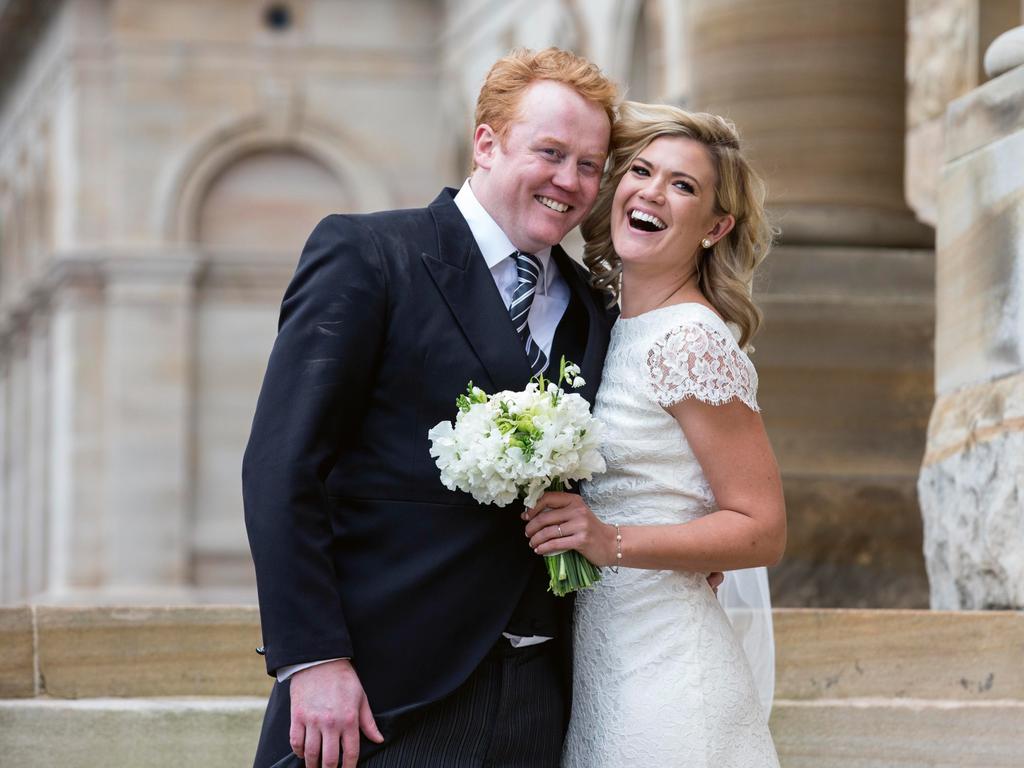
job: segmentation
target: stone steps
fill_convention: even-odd
[[[33,606],[0,609],[0,644],[7,650],[0,658],[0,752],[4,764],[34,766],[171,766],[199,762],[229,766],[250,766],[270,681],[253,649],[259,642],[258,612],[250,607],[135,608]],[[995,768],[1024,765],[1024,614],[1013,612],[961,612],[779,609],[775,613],[778,676],[772,728],[785,768],[915,768],[927,766]]]

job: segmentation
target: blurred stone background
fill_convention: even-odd
[[[765,420],[782,466],[790,519],[789,552],[771,576],[777,606],[927,607],[925,522],[934,607],[1021,607],[1024,597],[1004,587],[1020,569],[1022,461],[1013,457],[1024,421],[1024,323],[1021,319],[1024,69],[989,79],[981,61],[994,38],[1022,23],[1021,0],[264,0],[0,0],[0,604],[35,602],[80,604],[255,602],[254,580],[242,522],[239,465],[284,290],[307,233],[325,214],[426,205],[443,185],[458,186],[467,173],[474,98],[488,66],[514,45],[570,47],[593,59],[622,84],[628,97],[718,112],[734,120],[769,183],[771,208],[783,235],[755,289],[767,319],[755,353]]]

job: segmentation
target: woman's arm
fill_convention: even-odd
[[[534,550],[541,555],[574,548],[596,565],[703,572],[731,570],[775,564],[782,558],[786,537],[785,507],[778,467],[759,414],[737,399],[716,407],[688,397],[668,409],[682,429],[699,462],[718,503],[719,509],[691,522],[669,525],[620,525],[622,558],[617,557],[615,526],[600,522],[577,494],[549,492],[543,496],[535,507],[525,512],[526,533]]]

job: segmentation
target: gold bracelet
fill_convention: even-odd
[[[619,524],[613,524],[616,531],[616,564],[611,566],[610,569],[613,573],[618,574],[622,558],[622,538]]]

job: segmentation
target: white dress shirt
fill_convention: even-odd
[[[467,179],[455,197],[454,202],[465,219],[492,275],[506,308],[510,306],[518,278],[514,255],[517,250],[505,234],[476,198]],[[532,339],[549,359],[555,330],[569,304],[570,288],[551,258],[551,247],[534,253],[542,265],[542,278],[538,284],[528,318],[528,322]]]
[[[517,249],[476,198],[467,179],[453,200],[466,221],[495,282],[506,308],[510,306],[518,278],[514,255]],[[569,303],[570,289],[557,266],[553,264],[550,246],[534,254],[542,264],[542,272],[528,317],[531,337],[549,359],[555,331]],[[277,681],[283,682],[298,671],[338,659],[326,659],[318,661],[285,666],[276,670]],[[546,636],[521,637],[503,633],[514,647],[524,647],[552,639]]]

